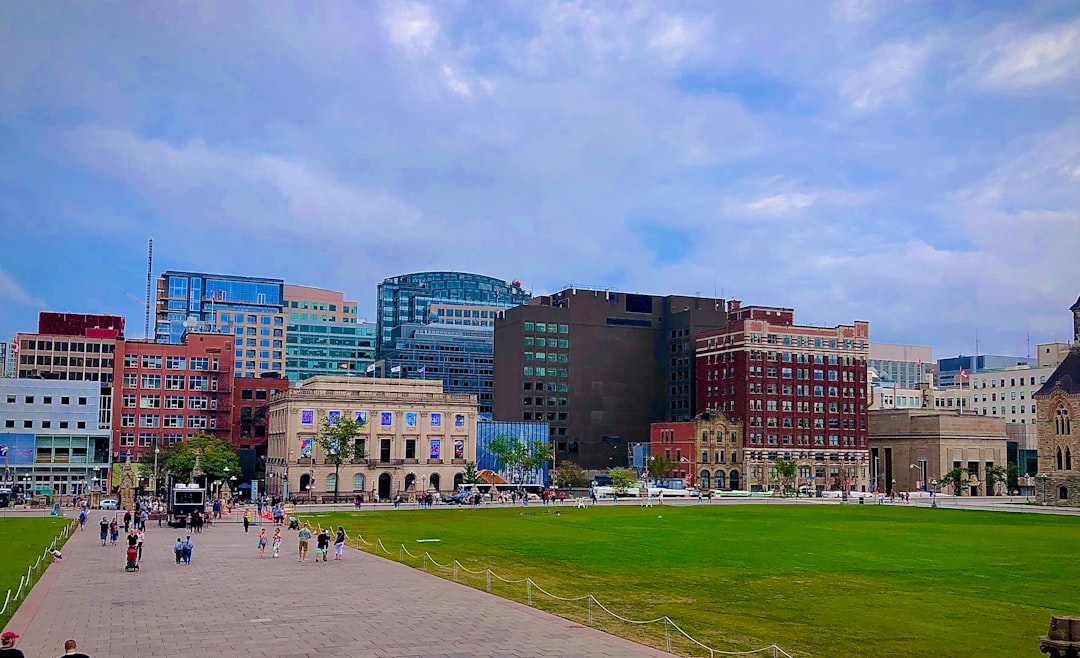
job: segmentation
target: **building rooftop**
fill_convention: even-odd
[[[1080,347],[1074,347],[1049,377],[1044,385],[1036,392],[1036,396],[1048,395],[1059,382],[1061,386],[1068,394],[1074,394],[1080,392]]]

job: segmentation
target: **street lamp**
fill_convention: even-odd
[[[1036,479],[1042,484],[1043,497],[1042,504],[1047,504],[1048,498],[1047,483],[1049,480],[1049,476],[1044,473],[1039,473],[1041,474],[1036,475]]]
[[[926,492],[927,484],[927,459],[919,459],[917,464],[910,464],[909,469],[921,468],[921,490]]]

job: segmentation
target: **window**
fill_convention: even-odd
[[[161,404],[161,395],[151,394],[153,395],[140,395],[140,408],[160,408]]]
[[[204,416],[188,416],[188,428],[203,429],[207,427],[207,418]]]
[[[188,399],[188,409],[199,410],[208,409],[208,399],[204,397],[194,396],[190,396]]]
[[[183,390],[185,382],[185,375],[165,375],[165,386],[166,390]]]
[[[1071,435],[1071,420],[1068,411],[1064,405],[1059,405],[1055,413],[1054,419],[1055,425],[1055,434],[1059,436],[1066,436]]]
[[[154,428],[159,427],[160,417],[154,414],[140,414],[139,419],[139,427]]]
[[[208,357],[192,357],[190,361],[192,370],[202,370],[204,371],[209,369],[209,361]]]
[[[169,409],[184,409],[184,400],[183,396],[175,395],[165,395],[164,408]]]
[[[162,376],[158,374],[143,374],[141,377],[141,388],[148,389],[161,389]]]
[[[147,369],[160,369],[162,365],[162,356],[158,355],[150,355],[144,354],[142,357],[142,368]]]
[[[208,377],[203,375],[193,375],[188,377],[189,390],[201,391],[205,391],[209,389],[208,382]]]
[[[134,427],[136,417],[134,413],[121,413],[121,427]]]

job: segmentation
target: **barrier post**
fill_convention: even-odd
[[[665,631],[666,649],[670,654],[671,650],[670,623],[669,620],[665,615],[664,619],[665,625]]]
[[[489,594],[491,591],[491,573],[490,569],[486,569],[486,590]]]
[[[454,571],[453,580],[455,583],[458,582],[458,563],[455,559],[454,564]]]
[[[403,550],[404,548],[402,544],[400,547],[399,545],[399,562],[403,562]]]
[[[591,627],[593,623],[593,598],[590,593],[588,600],[588,625]]]
[[[526,578],[527,590],[527,595],[528,605],[532,607],[532,600],[531,587],[532,583],[530,578]]]
[[[428,573],[428,557],[426,551],[423,557],[424,559],[424,571]]]

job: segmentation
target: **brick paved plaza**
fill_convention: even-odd
[[[64,639],[73,638],[94,658],[307,656],[316,657],[459,657],[660,657],[669,655],[390,561],[346,548],[344,562],[297,563],[295,532],[286,532],[281,559],[259,558],[256,550],[257,527],[245,535],[240,524],[222,524],[194,536],[195,547],[191,566],[175,565],[172,550],[178,531],[149,526],[141,571],[125,573],[123,546],[101,548],[92,515],[88,531],[75,534],[64,549],[64,561],[51,566],[7,627],[23,635],[18,646],[31,658],[62,655]]]

